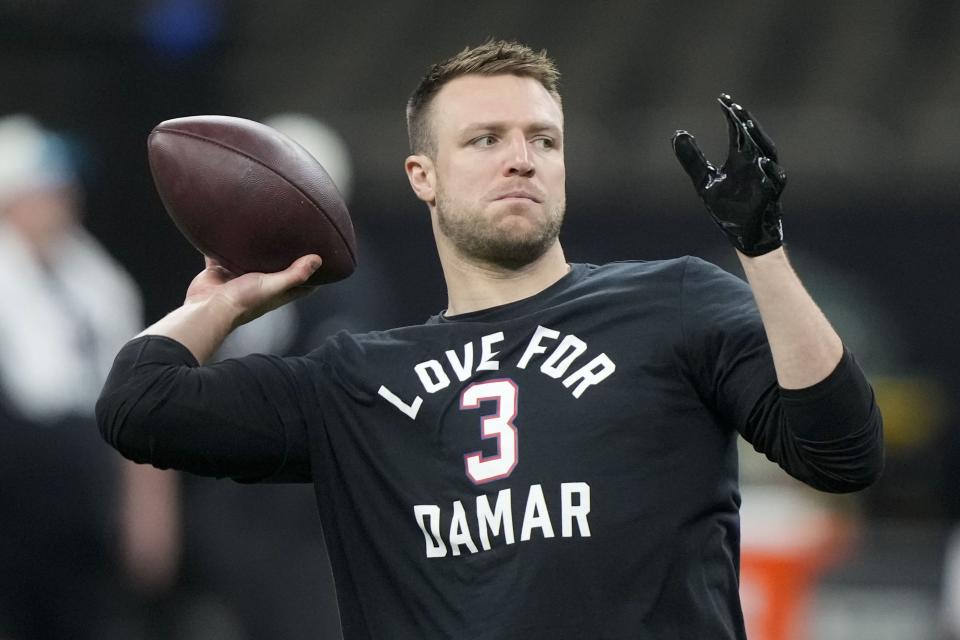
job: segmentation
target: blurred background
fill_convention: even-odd
[[[146,136],[160,120],[208,112],[272,122],[319,156],[348,197],[361,249],[358,272],[237,336],[226,351],[303,352],[339,328],[359,331],[421,322],[444,306],[445,295],[426,210],[411,194],[401,167],[407,150],[403,104],[428,65],[493,35],[547,49],[560,66],[567,127],[568,213],[562,238],[569,260],[588,262],[697,255],[738,273],[732,252],[705,214],[669,146],[674,129],[689,129],[714,161],[722,161],[727,130],[714,97],[725,90],[757,116],[777,144],[790,181],[784,196],[786,238],[796,267],[875,385],[886,422],[887,468],[879,483],[859,495],[837,498],[811,493],[744,447],[744,604],[753,639],[960,639],[960,471],[960,359],[957,239],[960,235],[960,3],[947,1],[725,2],[644,1],[447,3],[417,0],[402,3],[221,0],[0,0],[0,118],[21,113],[0,134],[0,243],[0,352],[0,638],[273,638],[337,638],[337,619],[322,536],[309,486],[242,486],[126,465],[93,432],[92,403],[109,355],[142,327],[178,305],[202,261],[171,224],[153,188],[146,157]],[[50,214],[78,248],[49,242],[34,249],[9,210],[35,222]],[[73,401],[44,402],[72,384],[63,370],[66,357],[94,391]],[[75,318],[54,341],[42,323],[51,316]],[[97,317],[104,306],[127,318],[126,324]],[[31,357],[49,342],[48,360]],[[57,194],[38,203],[36,192]]]

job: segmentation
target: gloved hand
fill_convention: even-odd
[[[779,197],[786,184],[786,175],[778,164],[775,146],[756,120],[727,94],[721,94],[718,100],[728,121],[729,150],[727,160],[719,170],[705,159],[693,136],[682,129],[674,134],[672,141],[677,158],[692,180],[697,191],[715,222],[739,251],[748,256],[758,256],[779,248],[783,243],[781,207]]]

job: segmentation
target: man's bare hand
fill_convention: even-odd
[[[323,262],[319,256],[312,254],[300,258],[283,271],[274,273],[249,273],[237,276],[211,258],[205,257],[205,269],[194,278],[187,290],[185,304],[201,303],[210,301],[225,305],[233,311],[235,319],[234,328],[313,291],[314,287],[302,286]]]
[[[322,262],[319,256],[311,254],[297,259],[284,271],[273,273],[249,273],[237,276],[210,259],[206,259],[206,268],[195,277],[188,288],[184,304],[147,328],[140,335],[153,335],[166,336],[183,344],[201,364],[211,357],[229,333],[235,328],[312,291],[313,287],[303,285]]]

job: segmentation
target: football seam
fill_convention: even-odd
[[[168,133],[197,139],[234,152],[258,164],[283,180],[297,191],[325,217],[341,238],[342,244],[347,249],[354,266],[357,262],[353,251],[339,227],[318,203],[288,178],[249,153],[235,147],[193,132],[165,128],[161,129],[157,128],[151,135],[158,133]],[[331,184],[336,188],[336,184],[330,179]]]

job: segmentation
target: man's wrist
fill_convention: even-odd
[[[226,337],[240,322],[241,313],[236,306],[220,296],[212,296],[203,300],[188,301],[143,331],[140,335],[162,335],[178,341],[189,349],[199,363],[203,363],[213,355]]]
[[[783,245],[760,255],[749,255],[744,253],[740,250],[736,249],[737,255],[746,270],[747,265],[758,266],[762,267],[769,264],[786,262],[787,258]]]

